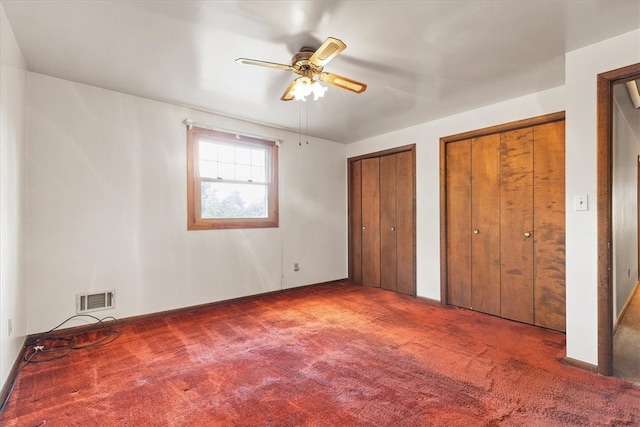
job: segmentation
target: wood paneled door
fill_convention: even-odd
[[[408,294],[415,296],[415,144],[356,158],[349,159],[349,279],[354,282]]]
[[[534,127],[534,140],[535,144],[534,163],[534,235],[534,316],[536,325],[564,331],[566,312],[565,283],[565,172],[565,130],[564,121],[545,124]]]
[[[534,320],[533,288],[534,284],[533,246],[534,214],[533,173],[533,127],[498,133],[501,140],[500,161],[501,176],[498,195],[500,199],[500,215],[496,215],[500,222],[500,278],[501,316],[507,318],[533,324]]]
[[[500,145],[500,138],[495,135],[487,135],[470,141],[472,170],[471,179],[471,206],[470,204],[472,230],[471,237],[471,304],[476,310],[492,314],[500,314],[500,295],[499,291],[500,281],[500,226],[499,219],[495,213],[500,208],[500,200],[499,193],[495,190],[499,187],[500,171],[499,155]]]
[[[441,180],[443,200],[441,206],[441,236],[443,240],[442,296],[446,303],[561,331],[565,331],[565,271],[564,112],[445,138],[441,142]]]

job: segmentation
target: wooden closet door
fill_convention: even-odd
[[[500,134],[493,134],[474,139],[471,145],[472,160],[471,197],[471,222],[473,230],[471,249],[471,307],[475,310],[500,316],[500,175]]]
[[[534,319],[533,288],[533,244],[534,240],[533,171],[533,128],[525,128],[503,133],[501,137],[501,207],[500,211],[501,223],[501,317],[533,324]]]
[[[362,161],[355,161],[351,163],[349,187],[350,189],[349,193],[350,237],[349,277],[356,283],[362,283],[362,193],[361,189],[362,183]]]
[[[471,139],[447,143],[445,152],[446,200],[447,271],[447,303],[464,308],[471,308],[471,190]]]
[[[397,155],[388,155],[380,158],[380,238],[381,252],[380,275],[380,283],[382,288],[395,291],[397,290],[397,250],[396,229],[398,204],[397,199]]]
[[[361,169],[362,183],[361,187],[362,195],[362,216],[362,283],[369,286],[380,287],[380,225],[379,158],[362,159]]]
[[[565,312],[566,308],[565,289],[566,278],[565,273],[565,149],[564,120],[534,127],[534,206],[535,212],[534,225],[535,233],[534,260],[534,287],[535,325],[565,331]]]
[[[395,230],[396,236],[397,280],[396,278],[397,291],[405,294],[416,295],[416,291],[415,216],[415,195],[414,184],[415,180],[414,151],[407,151],[396,154],[397,198],[397,208]]]

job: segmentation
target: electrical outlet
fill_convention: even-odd
[[[296,271],[296,272],[300,270],[300,268],[299,263],[294,263],[294,271]]]
[[[12,326],[12,318],[8,318],[8,336],[11,336],[13,327]]]

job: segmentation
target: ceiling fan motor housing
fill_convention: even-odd
[[[300,51],[293,56],[291,62],[295,72],[298,74],[305,76],[310,77],[318,73],[322,72],[324,67],[313,63],[309,61],[309,60],[316,50],[310,49],[312,48],[303,47]]]

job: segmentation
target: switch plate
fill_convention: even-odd
[[[575,195],[574,198],[574,207],[575,211],[587,211],[588,209],[588,195]]]

